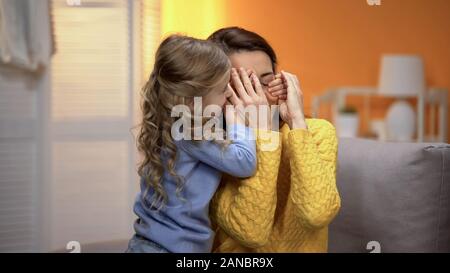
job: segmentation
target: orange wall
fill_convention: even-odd
[[[280,61],[280,68],[293,72],[299,76],[305,96],[306,110],[309,114],[312,95],[322,93],[327,87],[345,85],[376,85],[377,81],[380,57],[382,53],[408,53],[419,54],[424,56],[428,85],[444,87],[450,90],[450,0],[382,0],[382,6],[368,6],[365,0],[245,0],[227,0],[225,26],[237,25],[257,32],[269,40],[278,54]],[[386,109],[391,100],[380,100],[372,104],[375,117],[383,117]]]

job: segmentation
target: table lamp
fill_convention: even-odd
[[[423,62],[421,57],[413,55],[393,55],[389,54],[382,57],[380,76],[379,80],[378,93],[385,96],[393,97],[398,99],[389,109],[386,118],[386,126],[388,139],[395,141],[412,141],[414,136],[416,126],[416,116],[414,110],[406,99],[412,97],[416,97],[425,91],[425,79]]]

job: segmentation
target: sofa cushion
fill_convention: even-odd
[[[370,252],[368,245],[373,244],[380,247],[380,252],[450,252],[450,145],[446,144],[381,142],[361,139],[341,138],[339,142],[338,157],[337,184],[341,198],[341,210],[329,227],[329,252]]]

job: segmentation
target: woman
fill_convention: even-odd
[[[280,76],[275,72],[277,60],[275,52],[267,42],[258,34],[236,27],[220,29],[207,38],[220,46],[229,57],[233,67],[243,67],[256,73],[262,84],[268,100],[272,104],[280,104],[280,115],[282,121],[279,132],[270,131],[271,140],[257,137],[257,173],[249,178],[238,178],[225,175],[222,179],[221,186],[214,196],[210,209],[211,218],[215,226],[216,235],[213,251],[218,252],[327,252],[328,226],[340,209],[340,199],[336,186],[336,174],[337,140],[334,127],[328,121],[316,119],[306,119],[303,110],[303,96],[296,76],[285,72]],[[272,141],[277,138],[282,140],[275,150],[262,149],[266,141]],[[282,90],[278,87],[281,80],[286,90]],[[246,89],[243,85],[234,85],[236,89]],[[236,90],[244,94],[245,90]]]

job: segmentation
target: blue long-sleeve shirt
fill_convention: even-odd
[[[235,125],[226,132],[234,141],[225,148],[211,141],[194,142],[186,140],[175,141],[178,148],[178,157],[175,164],[175,172],[184,178],[184,185],[181,195],[184,201],[176,196],[176,180],[165,171],[163,175],[163,184],[168,195],[168,203],[160,210],[151,209],[147,204],[151,204],[153,191],[149,190],[143,203],[142,196],[147,186],[141,178],[141,191],[135,200],[134,211],[139,218],[134,225],[135,233],[157,243],[171,252],[210,252],[215,234],[211,228],[209,217],[209,204],[220,183],[222,172],[237,177],[248,177],[253,175],[256,169],[256,146],[252,129],[241,125]]]

